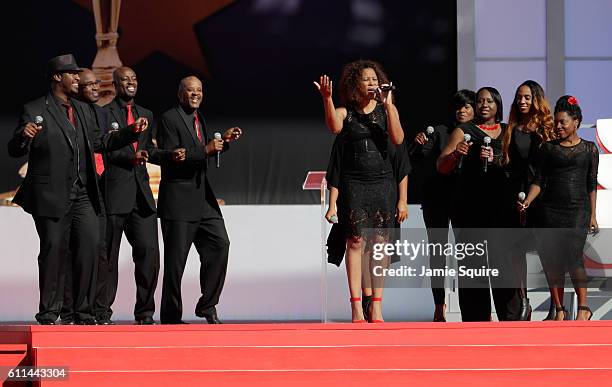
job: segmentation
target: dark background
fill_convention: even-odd
[[[318,192],[302,192],[301,186],[307,170],[325,170],[333,137],[325,128],[321,100],[312,82],[325,72],[337,81],[343,64],[359,58],[379,60],[397,88],[396,101],[407,139],[411,139],[418,130],[447,120],[447,101],[456,89],[456,5],[454,1],[402,2],[391,0],[286,0],[239,0],[190,27],[200,45],[192,49],[201,51],[208,66],[208,74],[180,62],[163,51],[155,51],[136,63],[123,63],[135,69],[139,79],[137,102],[159,114],[175,103],[178,80],[194,73],[203,79],[205,92],[203,107],[210,131],[220,131],[235,125],[242,127],[245,134],[222,159],[222,168],[211,172],[211,180],[217,194],[229,204],[299,204],[318,203]],[[4,90],[0,111],[0,192],[14,190],[21,180],[16,171],[27,159],[9,159],[5,145],[14,131],[22,104],[45,93],[49,85],[42,76],[46,60],[56,55],[73,52],[80,66],[90,67],[96,53],[94,18],[90,10],[70,0],[37,1],[27,0],[11,3],[12,14],[4,13],[5,59],[3,65]],[[143,27],[141,39],[148,39],[147,28],[167,28],[168,23],[160,20]],[[413,203],[418,196],[412,183],[410,199]],[[129,49],[119,39],[119,54]],[[159,6],[157,2],[147,2],[149,7]],[[119,33],[125,17],[122,12]]]

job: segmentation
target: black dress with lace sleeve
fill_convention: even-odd
[[[395,213],[397,202],[397,187],[392,160],[390,156],[390,142],[387,130],[386,114],[382,105],[378,104],[370,114],[361,114],[353,110],[348,111],[341,134],[342,148],[340,163],[340,172],[338,206],[338,220],[345,225],[346,237],[354,237],[363,236],[363,229],[389,229],[395,226]]]
[[[544,190],[540,202],[542,210],[538,225],[542,227],[561,228],[581,228],[586,233],[589,226],[591,211],[589,194],[597,188],[597,178],[599,158],[599,154],[596,146],[593,142],[582,140],[575,146],[563,146],[557,141],[546,142],[541,146],[540,162],[537,169],[534,183],[538,185]]]
[[[551,287],[563,286],[565,271],[574,272],[574,281],[579,281],[580,286],[587,286],[584,271],[583,253],[591,217],[590,193],[597,189],[597,178],[599,154],[594,142],[582,140],[573,146],[563,146],[557,141],[546,142],[542,145],[539,165],[537,169],[534,183],[543,188],[538,221],[538,240],[540,256]]]

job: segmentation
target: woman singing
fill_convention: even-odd
[[[451,99],[452,120],[453,125],[439,125],[435,127],[432,133],[418,132],[409,150],[411,162],[417,169],[416,173],[423,181],[422,210],[428,236],[428,242],[444,244],[448,243],[448,232],[452,214],[452,202],[455,189],[454,176],[444,175],[438,172],[436,168],[436,162],[442,151],[447,144],[452,129],[460,125],[471,122],[474,118],[476,94],[470,90],[458,90]],[[433,321],[438,322],[446,321],[445,313],[446,309],[445,296],[444,277],[431,277],[431,284],[435,307]],[[444,269],[446,262],[446,255],[439,255],[435,249],[430,254],[430,268],[435,269]]]
[[[542,190],[540,201],[540,215],[538,219],[541,260],[552,292],[552,300],[556,309],[555,320],[565,320],[567,312],[562,303],[564,291],[565,273],[569,271],[578,299],[578,309],[577,320],[589,320],[593,315],[587,303],[587,280],[583,258],[583,251],[588,231],[598,232],[598,225],[596,219],[596,196],[599,153],[594,143],[580,138],[577,134],[582,118],[581,109],[576,98],[566,95],[558,100],[555,107],[554,126],[557,139],[543,144],[535,179],[524,202],[519,204],[519,209],[526,210]]]
[[[396,216],[406,218],[408,205],[397,198],[405,199],[407,194],[398,191],[388,150],[388,142],[399,146],[403,141],[404,136],[390,88],[384,91],[378,86],[389,84],[387,77],[378,63],[366,60],[359,60],[348,64],[344,67],[340,82],[340,99],[341,107],[335,108],[332,98],[332,83],[326,75],[322,76],[319,83],[315,83],[323,99],[326,123],[332,133],[340,135],[343,139],[340,183],[337,192],[339,206],[337,210],[338,221],[344,223],[345,237],[347,246],[346,262],[353,322],[365,322],[361,300],[362,278],[362,251],[367,252],[373,243],[381,243],[388,240],[388,230],[394,228]],[[372,295],[369,313],[369,322],[383,322],[381,302],[383,291],[379,278],[372,278]],[[367,230],[377,230],[374,240],[366,240]],[[328,212],[327,216],[330,220],[334,211]]]
[[[502,123],[503,107],[500,93],[493,87],[484,87],[477,91],[476,102],[476,117],[474,122],[460,125],[453,132],[437,163],[439,172],[447,174],[456,170],[459,175],[454,207],[453,228],[458,227],[456,240],[461,243],[488,243],[485,254],[480,253],[458,261],[458,265],[479,269],[505,263],[507,254],[504,248],[504,234],[498,229],[507,227],[510,223],[510,217],[516,214],[508,197],[509,187],[509,180],[506,176],[505,167],[501,165],[502,151],[502,140],[507,126]],[[489,288],[489,273],[474,278],[459,276],[459,302],[463,321],[490,321],[491,315]],[[498,287],[491,277],[495,306],[499,320],[517,320],[520,308],[520,301],[517,290],[506,285]],[[507,277],[512,269],[502,268],[500,274]],[[466,142],[465,134],[471,136]]]
[[[502,145],[503,157],[502,164],[506,165],[510,173],[511,191],[515,199],[520,192],[526,193],[534,179],[536,164],[536,157],[543,142],[547,142],[554,138],[552,114],[543,89],[538,83],[532,80],[527,80],[517,88],[510,112],[508,124],[508,129],[503,136]],[[512,247],[514,264],[521,301],[519,320],[524,321],[530,320],[532,308],[529,304],[526,282],[527,268],[526,255],[529,250],[535,250],[535,239],[532,232],[520,233],[522,227],[528,230],[533,228],[537,217],[537,202],[522,216],[514,216],[512,228],[516,230],[512,233],[520,237]]]

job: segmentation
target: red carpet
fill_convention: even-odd
[[[257,324],[212,326],[196,324],[183,326],[0,326],[0,344],[28,344],[30,364],[40,366],[69,366],[69,376],[67,381],[42,381],[40,386],[174,386],[182,385],[251,386],[398,386],[402,385],[421,386],[453,385],[468,386],[515,386],[521,384],[532,386],[589,384],[612,385],[612,321],[593,321],[589,322],[451,323],[320,324]]]

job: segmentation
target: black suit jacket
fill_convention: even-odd
[[[72,143],[68,132],[74,129],[62,111],[53,100],[54,96],[50,93],[24,105],[20,120],[12,138],[8,144],[8,152],[13,157],[20,157],[28,154],[28,171],[13,201],[33,216],[60,217],[67,212],[72,184],[74,180],[72,165],[77,145]],[[89,105],[73,99],[74,113],[85,135],[88,191],[95,211],[100,215],[102,207],[95,167],[93,152],[116,149],[134,141],[137,135],[126,128],[103,135],[97,123],[94,111]],[[43,128],[31,142],[24,141],[22,129],[27,122],[33,122],[38,115],[43,117]]]
[[[151,212],[156,211],[154,198],[149,183],[149,176],[145,165],[134,165],[135,150],[132,143],[120,149],[106,153],[104,158],[105,164],[105,170],[102,176],[102,191],[105,202],[107,214],[125,214],[132,211],[139,191],[142,193]],[[137,150],[147,150],[150,156],[149,162],[160,164],[159,154],[152,143],[152,135],[155,131],[153,113],[140,105],[134,104],[132,110],[135,121],[142,116],[149,120],[149,129],[139,134]],[[121,127],[127,126],[126,111],[116,99],[104,106],[104,110],[109,129],[115,121]]]
[[[206,175],[208,160],[204,147],[211,137],[207,130],[202,114],[198,112],[201,119],[204,142],[200,142],[193,128],[193,123],[184,119],[180,112],[181,107],[177,106],[168,110],[162,115],[157,128],[157,140],[159,148],[167,153],[177,148],[186,148],[186,160],[182,162],[174,162],[168,157],[164,158],[161,164],[161,178],[158,202],[158,215],[161,219],[187,221],[197,221],[202,217],[206,200],[221,216],[221,212]],[[228,147],[226,143],[224,150]]]

